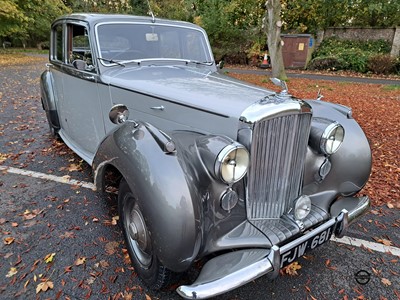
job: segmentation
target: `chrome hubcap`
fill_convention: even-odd
[[[149,233],[145,224],[144,218],[137,203],[131,197],[127,197],[125,203],[124,212],[124,224],[128,237],[128,242],[136,257],[141,264],[145,267],[149,266],[151,263],[152,254],[151,256],[151,245],[149,235]]]

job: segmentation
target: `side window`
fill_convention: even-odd
[[[63,25],[61,24],[57,24],[53,30],[53,50],[52,57],[53,59],[61,62],[64,61],[63,50]]]
[[[89,40],[87,28],[84,26],[71,24],[67,26],[68,30],[68,40],[67,45],[68,57],[67,62],[72,65],[79,69],[87,71],[94,71],[94,64],[92,55],[92,51]]]

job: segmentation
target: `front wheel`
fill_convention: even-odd
[[[150,233],[147,226],[137,198],[131,190],[125,179],[122,179],[120,183],[118,195],[118,209],[123,232],[130,258],[135,271],[141,280],[149,287],[156,290],[166,287],[169,283],[171,275],[171,271],[161,264],[154,252]]]

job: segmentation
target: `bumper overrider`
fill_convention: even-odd
[[[199,276],[192,285],[182,285],[177,288],[177,293],[185,299],[204,299],[225,293],[241,286],[263,275],[267,275],[272,279],[278,277],[280,269],[296,260],[309,250],[311,250],[328,241],[333,234],[337,237],[343,237],[346,232],[348,227],[354,220],[362,215],[369,209],[370,204],[370,200],[366,195],[358,198],[354,197],[345,197],[349,200],[353,200],[353,205],[351,210],[343,209],[334,217],[321,225],[307,232],[300,237],[280,247],[275,245],[269,249],[247,249],[235,251],[218,256],[208,261],[203,267]]]

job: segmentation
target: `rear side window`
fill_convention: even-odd
[[[53,30],[53,48],[52,59],[56,60],[61,62],[64,61],[63,44],[63,25],[61,24],[57,24]]]

